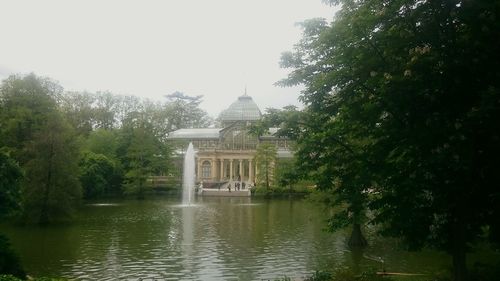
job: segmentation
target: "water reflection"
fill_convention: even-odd
[[[347,266],[357,270],[367,267],[382,268],[380,262],[369,259],[365,256],[382,256],[390,270],[399,271],[427,272],[446,266],[447,260],[437,253],[409,254],[396,248],[397,244],[374,236],[368,230],[368,236],[371,247],[363,252],[353,252],[346,248],[346,232],[331,234],[323,231],[325,218],[322,210],[302,201],[292,200],[257,200],[249,198],[199,198],[195,205],[182,208],[177,200],[157,200],[110,202],[85,206],[76,222],[70,225],[41,228],[35,227],[7,227],[6,231],[31,275],[63,276],[67,278],[105,280],[150,278],[180,280],[247,280],[274,279],[286,275],[293,278],[303,277],[318,269],[328,269],[339,266]]]

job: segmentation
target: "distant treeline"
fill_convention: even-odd
[[[134,96],[123,96],[105,92],[66,92],[56,81],[30,74],[25,76],[13,75],[3,81],[0,90],[0,209],[2,217],[13,215],[24,222],[47,223],[52,221],[69,219],[82,198],[88,199],[130,194],[140,198],[144,196],[146,180],[149,176],[168,173],[172,166],[170,159],[171,150],[166,142],[167,133],[177,129],[210,126],[214,121],[199,107],[201,96],[191,97],[178,92],[165,96],[163,101],[152,101]]]

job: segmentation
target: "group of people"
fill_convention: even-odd
[[[245,190],[246,186],[246,183],[241,181],[241,177],[239,175],[236,182],[234,182],[234,190],[237,191],[241,190]],[[231,192],[232,187],[232,183],[229,183],[228,186],[228,191]]]

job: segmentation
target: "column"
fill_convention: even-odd
[[[254,180],[257,184],[258,180],[258,163],[256,160],[255,163],[256,161],[255,166],[255,178]]]
[[[253,184],[254,181],[253,176],[253,172],[252,161],[251,159],[247,160],[249,161],[249,181]]]
[[[231,159],[229,160],[230,164],[230,181],[234,180],[233,179],[233,159]]]
[[[220,180],[222,181],[224,177],[224,159],[219,159],[220,165]]]
[[[198,181],[201,181],[202,179],[202,171],[201,164],[202,162],[200,158],[197,158],[197,177]]]
[[[211,176],[212,180],[216,180],[217,175],[216,168],[217,167],[216,163],[216,159],[214,158],[212,158],[211,165]]]
[[[243,169],[242,164],[243,166],[243,161],[241,158],[239,161],[239,176],[241,181],[243,181]]]

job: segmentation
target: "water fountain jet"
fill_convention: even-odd
[[[182,205],[191,205],[192,200],[193,198],[195,182],[195,154],[193,146],[191,142],[190,142],[184,157],[183,182],[182,187],[183,185],[183,196]]]

